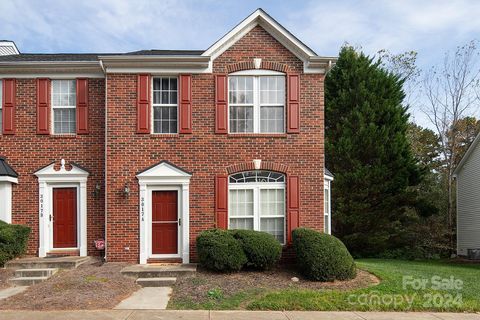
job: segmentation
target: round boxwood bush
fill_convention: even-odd
[[[210,270],[222,272],[239,271],[247,261],[244,251],[238,241],[227,230],[214,229],[212,230],[203,231],[197,238],[196,243],[199,263],[203,267]]]
[[[279,260],[281,256],[282,248],[279,242],[270,234],[264,232],[249,230],[231,230],[230,232],[236,240],[238,240],[248,260],[247,266],[261,270],[267,270],[272,268]]]
[[[318,232],[310,229],[302,228],[298,228],[293,231],[293,243],[296,254],[297,264],[301,273],[309,279],[319,281],[328,281],[352,279],[356,276],[356,267],[353,258],[343,243],[337,238],[328,234]]]

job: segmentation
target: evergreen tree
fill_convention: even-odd
[[[325,85],[325,105],[326,165],[335,174],[332,195],[334,233],[341,238],[355,256],[372,256],[404,246],[406,226],[409,222],[406,208],[412,205],[416,198],[412,186],[418,184],[421,173],[410,147],[407,137],[409,115],[406,107],[402,105],[405,95],[402,89],[403,80],[396,75],[383,69],[380,61],[375,61],[350,47],[343,47],[335,67],[328,74]]]

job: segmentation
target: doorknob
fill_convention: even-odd
[[[178,221],[179,226],[181,226],[182,220],[183,219],[179,218]]]

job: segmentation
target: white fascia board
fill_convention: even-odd
[[[334,178],[328,175],[324,175],[324,180],[333,181],[334,179]]]
[[[470,146],[458,165],[454,172],[453,171],[453,176],[456,177],[461,170],[465,163],[466,163],[478,144],[480,143],[480,134],[478,134]]]
[[[17,78],[30,78],[47,77],[60,79],[70,77],[104,78],[104,74],[98,61],[74,62],[70,61],[64,62],[23,62],[0,62],[0,78],[14,77]]]
[[[13,177],[9,176],[0,176],[0,182],[8,182],[18,184],[18,178]]]
[[[29,73],[0,73],[0,79],[7,78],[27,79],[46,78],[58,80],[64,79],[85,78],[105,78],[105,74],[103,72],[101,73],[94,72],[92,73],[81,72],[77,73],[73,72],[65,73],[46,73],[44,72],[34,73],[30,71]]]
[[[170,73],[174,74],[179,73],[207,73],[211,72],[210,65],[210,57],[206,56],[123,56],[100,56],[99,58],[107,73],[142,73],[161,74]]]

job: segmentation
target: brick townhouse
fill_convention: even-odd
[[[95,240],[106,239],[105,258],[109,261],[125,261],[145,264],[158,261],[187,262],[196,261],[195,238],[203,230],[214,228],[241,228],[265,231],[273,234],[287,249],[293,228],[304,226],[327,232],[330,228],[330,184],[332,177],[324,168],[324,76],[336,59],[319,56],[262,10],[258,9],[206,50],[145,50],[127,53],[91,54],[21,54],[12,41],[0,42],[1,123],[0,148],[0,219],[10,223],[29,225],[32,229],[27,254],[41,256],[65,254],[86,256],[104,254],[93,245]]]

